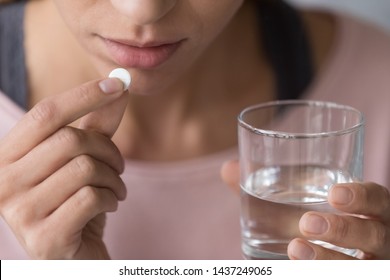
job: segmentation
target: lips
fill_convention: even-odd
[[[107,48],[109,53],[114,61],[118,64],[124,67],[131,68],[150,69],[155,68],[167,61],[177,50],[180,47],[184,40],[180,40],[172,42],[165,43],[159,42],[152,42],[140,44],[138,43],[128,41],[112,39],[102,38]]]

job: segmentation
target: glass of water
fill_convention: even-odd
[[[265,103],[247,108],[241,112],[238,118],[239,149],[240,161],[242,250],[245,259],[287,259],[287,245],[293,238],[302,237],[298,226],[300,217],[307,211],[316,211],[338,213],[335,209],[329,206],[327,199],[328,192],[333,184],[357,181],[363,181],[363,145],[364,119],[362,113],[352,107],[326,102],[303,100],[288,100]],[[355,256],[359,252],[352,248],[342,248],[320,241],[310,240],[326,247]]]

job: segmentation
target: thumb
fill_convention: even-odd
[[[120,76],[113,76],[112,74],[115,70],[110,74],[111,79],[106,80],[106,84],[100,85],[103,87],[118,87],[118,83],[120,83],[122,87],[124,92],[121,96],[110,103],[86,115],[81,118],[79,124],[78,128],[96,131],[110,138],[113,136],[119,126],[126,108],[128,100],[127,89],[129,85],[130,76],[128,72],[123,69]],[[125,71],[124,75],[128,77],[123,78],[123,71]],[[126,78],[128,81],[126,82]]]

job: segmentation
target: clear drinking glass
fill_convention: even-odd
[[[328,190],[335,184],[363,180],[363,144],[364,122],[362,113],[351,107],[328,102],[295,100],[286,101],[276,101],[257,105],[244,109],[238,117],[238,129],[240,162],[242,249],[244,257],[248,259],[287,259],[287,245],[293,238],[301,237],[298,226],[299,219],[306,211],[338,212],[327,203]],[[340,248],[328,243],[312,240],[312,242],[355,256],[358,250],[351,248]]]

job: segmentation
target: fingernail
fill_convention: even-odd
[[[294,259],[301,260],[311,260],[315,258],[315,253],[311,246],[307,245],[306,243],[295,240],[291,242],[289,246],[290,255],[293,256]]]
[[[336,204],[345,205],[349,204],[352,200],[353,198],[353,194],[351,190],[349,188],[345,187],[338,186],[334,186],[331,190],[330,194],[330,198],[332,202]]]
[[[99,86],[102,91],[107,94],[113,94],[118,92],[122,92],[124,90],[124,86],[120,79],[114,78],[109,78],[99,82]]]
[[[306,216],[305,214],[301,220],[302,225],[302,229],[306,232],[311,234],[318,235],[327,232],[328,228],[328,222],[322,217],[318,215],[314,214],[307,214]]]

